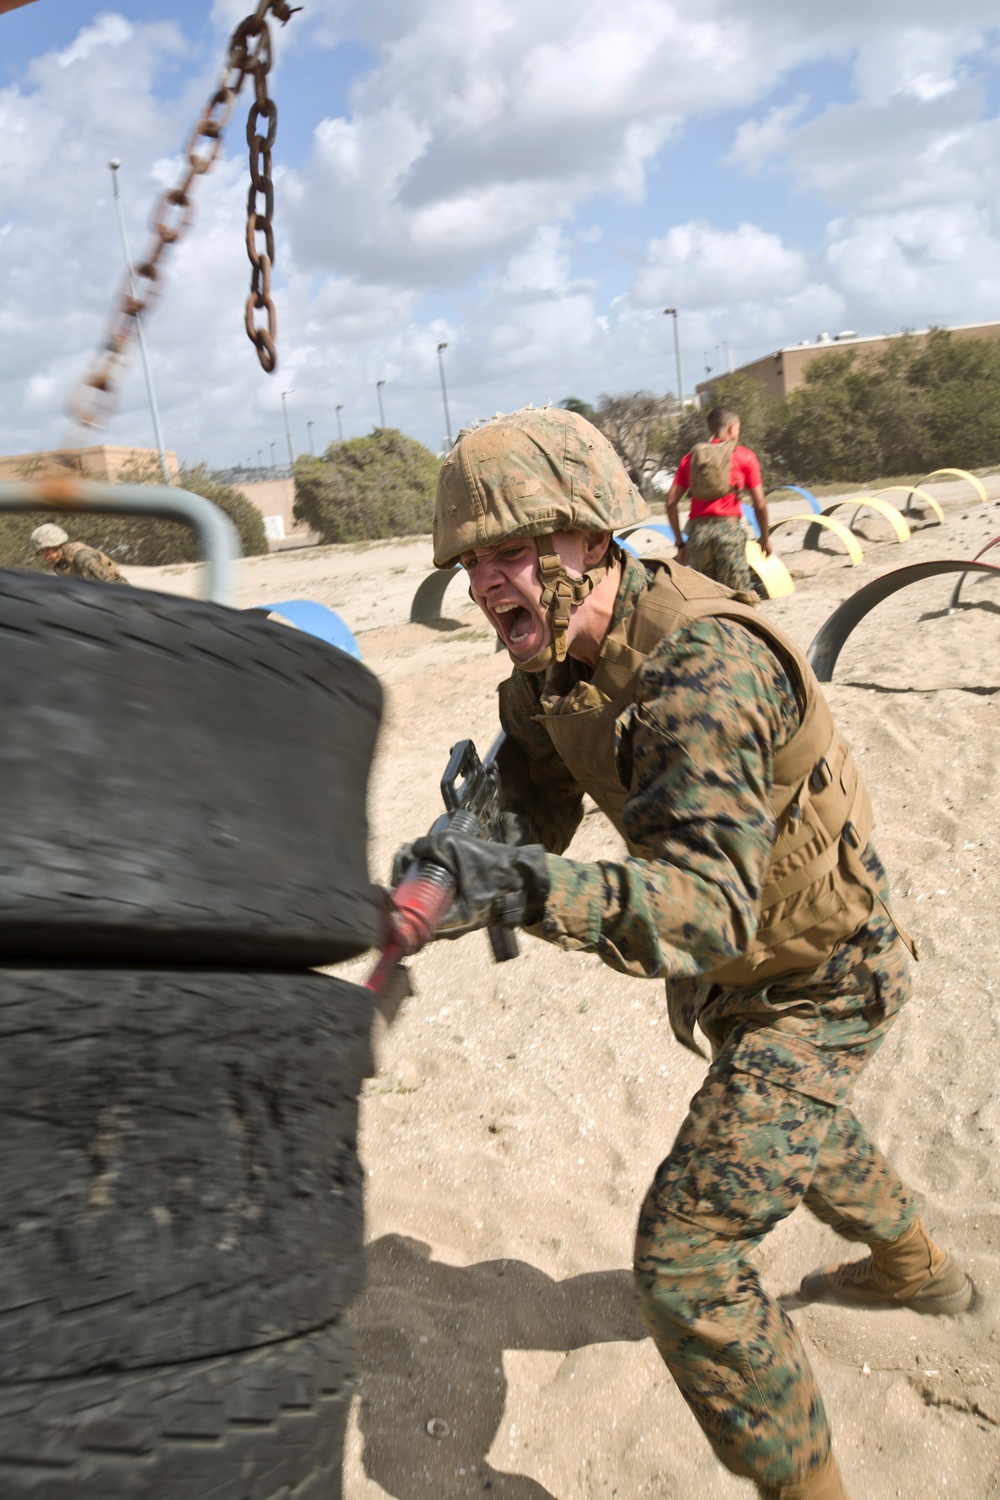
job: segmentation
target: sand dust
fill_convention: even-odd
[[[363,1092],[361,1149],[367,1175],[368,1287],[355,1312],[361,1371],[349,1437],[345,1490],[348,1500],[427,1500],[492,1492],[512,1500],[639,1496],[725,1500],[754,1493],[719,1467],[646,1337],[633,1308],[628,1270],[637,1208],[704,1072],[671,1038],[660,984],[620,978],[591,956],[570,956],[525,937],[518,962],[495,967],[483,933],[427,950],[412,965],[417,990],[379,1046],[379,1070]],[[794,1293],[803,1272],[850,1249],[801,1210],[771,1235],[755,1257],[767,1286],[787,1299],[820,1378],[847,1487],[854,1500],[997,1500],[1000,1495],[1000,1127],[1000,978],[994,926],[998,907],[1000,584],[969,578],[956,616],[944,614],[953,579],[941,577],[883,603],[846,644],[828,695],[861,763],[876,805],[876,842],[891,872],[899,916],[923,943],[913,1002],[857,1090],[857,1112],[914,1190],[931,1231],[966,1260],[979,1288],[975,1309],[958,1319],[799,1305]],[[469,734],[484,748],[496,731],[495,686],[508,669],[456,581],[440,628],[407,624],[411,595],[430,568],[427,538],[356,548],[327,548],[248,561],[242,574],[242,604],[308,596],[339,608],[386,688],[387,712],[371,793],[373,878],[385,878],[394,846],[424,829],[438,812],[437,784],[452,742]],[[864,582],[902,564],[938,557],[969,558],[1000,530],[1000,476],[983,506],[960,485],[932,487],[945,508],[945,526],[916,523],[911,541],[900,546],[879,516],[860,516],[865,563],[852,569],[831,537],[818,553],[801,551],[803,527],[778,532],[781,552],[799,583],[796,595],[763,608],[804,645],[835,606]],[[595,811],[586,817],[571,853],[592,858],[618,846]],[[159,585],[186,592],[197,586],[197,569],[168,569]],[[366,960],[343,971],[361,979]]]

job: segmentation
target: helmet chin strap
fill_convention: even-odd
[[[583,602],[609,571],[614,543],[610,543],[603,561],[578,578],[569,574],[554,548],[551,534],[537,536],[539,576],[542,584],[541,608],[550,612],[551,642],[525,663],[509,652],[511,659],[520,670],[533,673],[544,671],[553,663],[563,661],[567,654],[567,635],[572,609]]]

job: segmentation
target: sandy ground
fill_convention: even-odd
[[[570,956],[525,937],[518,962],[495,967],[482,933],[428,950],[413,963],[416,991],[379,1047],[379,1069],[363,1095],[361,1149],[368,1176],[369,1285],[355,1313],[362,1376],[350,1427],[345,1489],[348,1500],[434,1500],[489,1491],[516,1500],[649,1496],[725,1500],[754,1493],[718,1466],[635,1317],[628,1270],[637,1208],[705,1070],[671,1039],[661,984],[620,978],[590,956]],[[955,1320],[800,1304],[794,1293],[804,1272],[847,1249],[802,1210],[783,1223],[756,1255],[767,1286],[784,1297],[819,1373],[847,1486],[854,1500],[997,1500],[1000,1495],[1000,1118],[995,1087],[1000,1051],[995,915],[998,902],[1000,586],[969,579],[959,613],[944,614],[953,579],[939,578],[883,603],[846,644],[828,696],[859,757],[876,805],[878,845],[892,873],[898,913],[923,944],[913,1002],[862,1082],[856,1110],[914,1190],[931,1231],[966,1260],[979,1290],[974,1310]],[[340,609],[387,692],[386,720],[372,786],[372,876],[384,879],[393,848],[437,815],[437,784],[452,742],[469,733],[483,749],[496,733],[495,687],[508,668],[456,583],[438,628],[407,624],[411,595],[430,567],[427,539],[254,558],[243,569],[242,604],[309,596]],[[802,552],[802,526],[779,531],[780,550],[798,583],[795,595],[762,607],[804,645],[839,602],[870,578],[922,558],[969,558],[1000,530],[1000,475],[983,506],[958,484],[933,487],[945,508],[945,526],[916,523],[911,541],[899,546],[880,517],[859,517],[866,559],[853,569],[830,538],[819,552]],[[571,852],[584,858],[613,850],[615,837],[596,811],[587,816]],[[154,583],[184,592],[197,585],[197,569],[173,569]],[[361,979],[367,960],[344,971]]]

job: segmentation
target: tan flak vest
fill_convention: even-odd
[[[837,729],[813,671],[798,647],[739,596],[690,570],[664,562],[630,617],[609,633],[590,682],[579,682],[563,698],[542,694],[540,719],[567,768],[626,840],[634,857],[656,858],[656,851],[629,843],[621,820],[628,792],[617,776],[615,760],[616,721],[634,703],[638,674],[648,655],[667,637],[702,617],[733,619],[749,627],[768,644],[791,675],[800,708],[801,726],[774,755],[772,805],[778,831],[762,896],[758,929],[746,955],[701,976],[703,980],[733,986],[754,985],[779,974],[815,967],[865,924],[876,903],[885,908],[860,858],[869,837],[873,817],[870,799],[851,753]],[[912,943],[900,929],[901,938],[913,952]]]

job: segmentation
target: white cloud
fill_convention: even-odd
[[[995,318],[1000,314],[1000,218],[995,210],[968,205],[943,213],[933,209],[861,217],[834,225],[825,258],[829,273],[855,305],[865,308],[870,318],[889,316],[889,327],[930,325]]]
[[[806,261],[801,253],[784,245],[779,236],[744,221],[735,231],[719,231],[701,220],[674,226],[664,237],[651,241],[646,262],[632,283],[635,300],[644,306],[671,301],[688,308],[747,302],[795,292],[806,279]]]
[[[672,4],[626,0],[612,18],[597,4],[571,5],[568,0],[442,0],[420,12],[382,7],[378,12],[381,50],[377,66],[355,87],[353,115],[318,123],[312,159],[290,182],[292,224],[300,254],[313,268],[390,281],[405,275],[412,283],[441,287],[479,271],[487,257],[506,255],[528,241],[540,223],[562,221],[596,193],[609,192],[633,202],[642,200],[648,167],[681,118],[662,82],[674,49],[687,46],[696,30],[706,34],[697,51],[717,36],[717,25],[691,27]],[[400,30],[387,37],[387,8]]]
[[[930,103],[958,90],[966,76],[965,59],[982,48],[985,38],[984,32],[962,23],[959,12],[956,18],[958,24],[943,24],[940,15],[935,25],[911,25],[890,29],[876,24],[873,36],[866,37],[858,52],[854,73],[862,99],[869,104],[881,104],[899,96],[911,98],[921,103]]]
[[[442,427],[435,344],[444,339],[454,424],[505,406],[675,382],[667,303],[680,306],[688,388],[726,340],[739,360],[847,324],[866,330],[1000,315],[997,137],[980,82],[994,14],[985,0],[957,0],[943,19],[938,0],[848,0],[820,14],[796,0],[707,0],[696,10],[672,0],[454,0],[316,0],[275,35],[278,107],[295,87],[297,61],[311,49],[358,43],[371,62],[354,80],[342,111],[319,120],[305,161],[275,153],[279,377],[262,377],[241,326],[249,273],[243,239],[247,171],[238,110],[226,155],[195,187],[195,227],[164,261],[163,294],[146,324],[167,441],[189,458],[228,462],[282,444],[280,390],[295,386],[290,408],[301,447],[308,419],[326,442],[341,402],[347,432],[366,430],[376,421],[375,379],[385,379],[386,418],[436,443]],[[140,254],[155,194],[179,172],[178,150],[216,76],[217,58],[193,64],[177,26],[141,24],[88,8],[77,38],[34,62],[19,85],[0,90],[0,230],[6,276],[0,288],[4,445],[11,452],[61,440],[63,399],[99,339],[121,269],[106,161],[119,155],[133,251]],[[729,164],[757,174],[761,213],[734,223],[694,218],[674,168],[697,153],[702,119],[742,107]],[[834,58],[850,69],[855,97],[818,110],[805,94],[774,103],[773,86],[799,64]],[[827,234],[780,222],[767,197],[775,172],[837,215]],[[134,362],[108,440],[150,441],[141,374]],[[247,11],[246,0],[213,0],[214,48]],[[658,198],[642,232],[618,224],[644,203],[655,166]]]
[[[728,160],[731,164],[755,175],[773,160],[786,156],[792,135],[791,128],[802,113],[806,102],[802,95],[791,103],[771,109],[760,122],[749,118],[738,126]]]
[[[765,165],[788,172],[800,187],[839,209],[882,210],[933,204],[949,207],[983,199],[995,192],[999,179],[1000,121],[982,118],[981,89],[970,87],[960,92],[944,94],[926,104],[902,95],[878,106],[860,102],[832,105],[821,114],[794,129],[787,119],[768,118],[759,125],[749,121],[740,127],[729,159],[736,165],[756,171]]]

